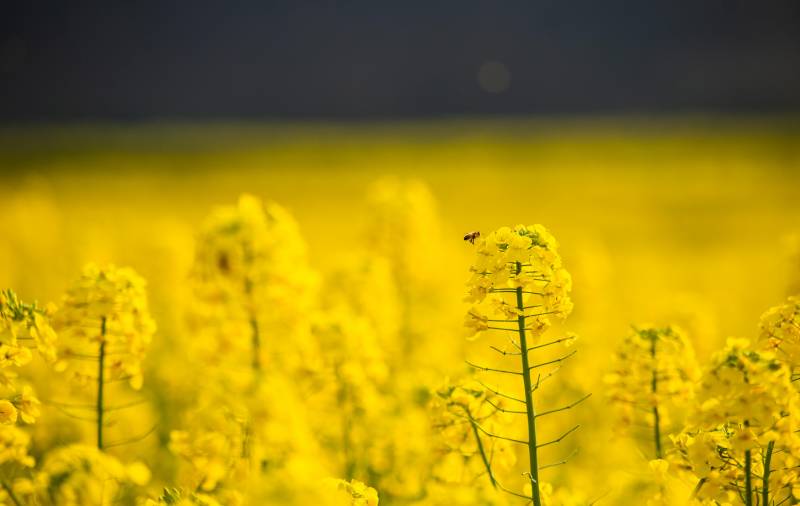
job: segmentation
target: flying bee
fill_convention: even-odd
[[[468,241],[472,244],[476,243],[475,242],[480,236],[481,235],[479,231],[468,232],[464,237],[464,241]]]

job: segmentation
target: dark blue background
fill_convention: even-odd
[[[0,121],[96,118],[226,118],[425,117],[456,114],[475,115],[710,112],[785,112],[800,109],[800,1],[701,1],[397,1],[304,2],[300,1],[186,2],[42,2],[33,0],[5,4],[0,10]],[[489,94],[480,88],[476,76],[482,62],[502,61],[511,72],[511,85],[505,93]]]

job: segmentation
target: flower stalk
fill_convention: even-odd
[[[547,491],[539,476],[541,470],[565,463],[567,459],[541,466],[537,449],[559,443],[580,426],[574,426],[555,439],[539,444],[536,421],[539,416],[566,411],[588,398],[588,395],[567,405],[537,413],[534,398],[535,391],[561,367],[562,363],[574,355],[574,351],[554,359],[533,360],[530,351],[563,342],[568,344],[576,338],[571,335],[565,338],[541,342],[543,335],[551,325],[551,316],[563,320],[571,311],[571,277],[561,264],[557,243],[550,233],[542,225],[518,226],[513,228],[503,227],[476,241],[477,259],[471,269],[472,275],[466,300],[474,304],[467,313],[465,326],[469,329],[469,335],[491,330],[517,334],[509,340],[515,349],[509,352],[490,344],[489,348],[505,357],[520,355],[519,367],[498,368],[466,363],[478,371],[521,377],[525,396],[513,396],[484,386],[485,390],[501,398],[523,404],[525,408],[509,409],[496,402],[497,398],[485,398],[486,404],[494,408],[494,414],[525,416],[527,436],[525,440],[485,431],[473,416],[469,418],[480,449],[479,431],[489,438],[525,446],[528,454],[528,470],[524,474],[530,482],[530,491],[525,487],[522,494],[504,487],[497,479],[497,475],[490,472],[490,480],[495,487],[514,496],[526,499],[535,506],[539,506],[548,502]]]
[[[105,337],[106,333],[106,316],[101,317],[101,340],[98,357],[98,384],[96,402],[97,426],[97,448],[103,450],[103,434],[104,412],[104,395],[106,343]]]
[[[654,428],[654,433],[655,453],[657,459],[662,459],[663,455],[661,438],[660,417],[658,403],[654,403],[652,410],[653,414]],[[651,354],[653,365],[651,383],[651,391],[655,399],[657,393],[658,381],[656,355],[656,343],[657,339],[653,338],[651,341]]]
[[[534,506],[541,506],[541,500],[539,486],[537,440],[535,420],[536,416],[532,390],[531,371],[529,364],[523,296],[521,287],[517,287],[516,292],[517,307],[520,312],[518,319],[518,329],[523,381],[525,392],[525,399],[528,437],[528,448],[530,471],[530,478],[532,490],[532,499]],[[521,274],[522,267],[520,262],[516,262],[516,271],[517,275]]]
[[[744,466],[745,480],[745,494],[744,501],[746,506],[753,506],[752,474],[752,459],[751,450],[747,449],[744,454],[745,460]]]
[[[769,505],[769,482],[771,470],[771,462],[772,454],[774,449],[775,441],[770,441],[767,446],[766,453],[764,459],[764,471],[762,487],[762,505]]]

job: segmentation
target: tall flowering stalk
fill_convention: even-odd
[[[300,385],[289,374],[304,377],[321,352],[313,344],[310,312],[316,293],[317,277],[307,263],[305,242],[293,217],[282,206],[243,194],[236,205],[216,207],[205,221],[197,237],[195,257],[191,274],[192,306],[189,316],[189,325],[193,335],[192,349],[207,368],[202,389],[181,423],[181,430],[171,431],[169,449],[180,458],[179,485],[203,492],[226,504],[240,502],[245,496],[269,502],[274,494],[285,494],[285,474],[302,468],[298,463],[316,450],[297,395]],[[317,469],[318,463],[303,462],[310,469]]]
[[[206,220],[197,239],[196,254],[192,277],[196,308],[192,315],[194,327],[210,337],[202,342],[208,345],[208,356],[213,359],[231,357],[236,361],[240,353],[248,355],[251,368],[256,372],[264,366],[265,346],[277,347],[283,340],[271,338],[288,333],[293,320],[301,320],[312,296],[315,277],[306,262],[306,247],[295,221],[285,209],[274,203],[264,203],[252,195],[242,195],[235,206],[217,207]]]
[[[552,375],[561,363],[572,356],[574,352],[553,359],[537,362],[530,352],[573,340],[572,336],[545,342],[539,341],[551,324],[551,318],[564,318],[572,311],[570,274],[562,267],[556,240],[542,225],[518,226],[514,228],[503,227],[478,240],[476,244],[477,259],[471,269],[473,274],[468,284],[469,290],[467,301],[473,304],[466,317],[466,325],[471,334],[491,330],[511,334],[512,351],[491,347],[504,357],[508,355],[519,357],[518,370],[488,367],[468,362],[474,369],[519,377],[524,389],[524,398],[494,392],[522,405],[525,409],[509,410],[505,412],[524,415],[527,423],[527,440],[511,438],[484,431],[485,436],[527,446],[529,467],[530,496],[511,491],[499,484],[500,489],[533,501],[534,506],[542,506],[539,472],[549,465],[540,465],[539,449],[559,442],[580,426],[574,426],[554,440],[539,442],[537,430],[537,418],[568,409],[589,396],[562,407],[538,412],[533,396],[545,379]]]
[[[695,382],[699,379],[700,372],[691,343],[679,328],[671,326],[661,328],[645,326],[636,328],[623,340],[614,356],[614,368],[606,377],[608,399],[618,407],[620,427],[624,430],[645,427],[650,431],[649,439],[652,443],[652,454],[656,460],[665,456],[664,440],[674,409],[693,398]]]
[[[107,389],[110,383],[125,382],[135,390],[141,389],[143,383],[142,362],[155,331],[155,324],[149,312],[144,280],[130,268],[119,268],[112,266],[101,268],[91,263],[85,267],[81,276],[67,292],[54,318],[59,334],[59,361],[57,368],[65,372],[82,387],[95,389],[95,399],[96,447],[101,450],[111,445],[123,444],[126,440],[109,443],[105,438],[104,430],[107,425],[106,417],[109,411],[123,409],[129,405],[108,406]],[[68,408],[77,406],[64,405]]]

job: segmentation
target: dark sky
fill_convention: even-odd
[[[544,1],[464,0],[309,2],[299,1],[118,1],[92,2],[27,0],[4,3],[0,10],[0,121],[167,118],[194,119],[227,118],[429,117],[443,115],[664,113],[694,111],[725,112],[794,112],[800,110],[800,0]]]

